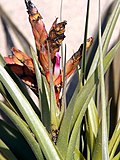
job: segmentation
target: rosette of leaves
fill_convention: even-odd
[[[27,7],[30,24],[31,24],[36,46],[37,53],[31,48],[31,56],[30,56],[16,48],[12,48],[12,55],[4,58],[0,55],[0,92],[7,102],[0,101],[0,109],[10,120],[10,122],[0,119],[0,150],[2,154],[0,156],[1,159],[32,159],[40,159],[38,160],[46,159],[53,160],[90,159],[112,159],[116,160],[119,159],[120,155],[118,151],[118,147],[120,138],[120,123],[119,119],[111,137],[109,137],[110,119],[110,101],[103,108],[103,103],[101,104],[102,108],[102,116],[100,117],[97,109],[99,105],[96,101],[96,95],[100,86],[101,90],[101,101],[104,102],[106,98],[102,93],[106,89],[102,86],[99,85],[104,81],[102,78],[107,71],[115,56],[119,50],[120,46],[120,40],[113,46],[111,50],[107,51],[110,39],[119,15],[120,5],[120,1],[117,0],[114,5],[113,10],[102,36],[99,32],[99,45],[96,51],[92,62],[89,66],[88,74],[85,65],[85,54],[93,42],[93,38],[87,39],[87,31],[89,7],[89,0],[88,3],[84,43],[80,47],[66,63],[60,68],[60,62],[63,57],[60,57],[60,48],[65,36],[65,25],[68,23],[65,21],[58,23],[56,18],[49,32],[46,31],[45,26],[42,20],[42,17],[35,5],[29,0],[25,1]],[[66,79],[70,77],[75,71],[78,76],[78,83],[68,104],[66,104]],[[8,23],[16,34],[22,37],[29,47],[29,44],[24,37],[2,9],[2,7],[0,13],[5,23]],[[38,97],[39,105],[37,106],[29,94],[24,83],[28,85]],[[82,67],[78,66],[82,58]],[[101,48],[101,38],[102,40],[102,53],[99,48]],[[90,59],[92,54],[90,51],[89,55]],[[99,23],[99,31],[101,26]],[[90,60],[88,57],[88,63]],[[21,38],[20,41],[22,45]]]

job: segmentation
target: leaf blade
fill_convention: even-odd
[[[41,150],[36,140],[35,140],[30,132],[30,130],[28,130],[28,129],[21,119],[22,118],[20,118],[12,111],[7,107],[4,103],[0,102],[0,108],[10,119],[19,130],[21,133],[23,135],[30,146],[35,155],[37,159],[42,160],[43,158]]]
[[[23,115],[29,125],[31,129],[35,135],[45,155],[48,159],[54,159],[58,160],[60,159],[56,150],[54,147],[54,146],[50,139],[46,130],[36,114],[35,113],[30,104],[25,97],[21,92],[20,90],[10,77],[3,67],[0,64],[0,79],[4,84],[4,85],[10,94],[11,93],[12,98],[16,101],[15,102],[19,107],[19,109]],[[14,88],[14,93],[13,91]],[[32,120],[31,118],[32,116]]]

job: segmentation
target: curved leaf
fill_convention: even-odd
[[[93,96],[94,93],[96,89],[96,84],[92,89],[87,98],[86,101],[81,109],[81,111],[80,111],[77,119],[74,125],[71,135],[67,151],[66,159],[69,160],[73,159],[74,152],[77,138],[78,132],[79,134],[79,129],[83,118],[85,114],[87,108],[92,96]],[[79,106],[81,105],[77,104],[75,104]]]
[[[108,48],[109,42],[111,38],[115,25],[119,16],[120,8],[120,0],[118,0],[114,2],[114,7],[112,13],[112,15],[110,17],[104,32],[102,37],[103,47],[103,55],[107,54],[106,53],[106,49]],[[95,56],[91,66],[90,69],[88,76],[88,78],[90,77],[95,70],[97,66],[99,57],[99,48],[98,48],[95,54]]]
[[[88,106],[88,114],[89,120],[91,124],[92,132],[93,132],[95,137],[97,137],[99,123],[99,119],[97,109],[94,101],[93,98],[92,98]]]
[[[5,155],[5,159],[11,160],[10,159],[14,160],[18,160],[17,159],[14,154],[13,154],[5,143],[1,140],[0,141],[0,151],[2,156],[3,154],[3,158]],[[2,157],[0,157],[1,160],[2,160]]]
[[[1,54],[0,55],[0,63],[4,68],[5,66],[5,68],[14,81],[18,86],[27,99],[30,103],[32,107],[39,117],[40,117],[40,112],[38,108],[35,103],[30,96],[26,87],[22,81],[21,82],[20,78],[15,75],[6,65],[6,63]],[[1,83],[0,86],[0,91],[3,95],[5,98],[6,100],[6,97],[10,104],[11,103],[15,108],[15,110],[19,113],[17,114],[21,114],[18,112],[18,110],[13,100],[12,99],[11,95],[7,92],[7,91],[2,85]]]
[[[28,144],[25,140],[23,136],[22,136],[20,132],[6,123],[2,120],[0,120],[0,138],[10,149],[17,159],[27,160],[26,159],[32,160],[36,160],[36,159],[31,149]],[[27,153],[29,154],[26,154]]]
[[[57,146],[59,150],[63,156],[64,157],[65,157],[68,145],[68,141],[70,132],[70,129],[72,118],[71,118],[73,114],[74,109],[74,105],[76,100],[79,89],[79,84],[78,84],[74,93],[69,104],[69,107],[68,107],[63,119],[60,129],[59,136],[58,134]]]
[[[98,4],[99,10],[99,19],[98,17],[99,25],[98,23],[99,27],[99,37],[98,35],[99,39],[99,54],[100,60],[99,58],[100,64],[100,70],[98,74],[99,74],[100,78],[100,83],[101,97],[102,117],[102,159],[109,160],[108,147],[108,140],[107,125],[107,119],[106,115],[107,117],[106,110],[106,101],[105,86],[104,73],[103,58],[102,42],[101,33],[101,1],[99,0],[99,6]],[[107,42],[106,40],[105,42]]]
[[[26,126],[19,117],[4,104],[1,102],[0,103],[0,108],[9,118],[14,124],[18,129],[24,137],[30,146],[35,155],[38,160],[42,160],[43,158],[42,153],[40,147],[37,142],[34,138],[32,134],[30,132]]]
[[[92,156],[92,160],[97,160],[95,159],[100,160],[102,159],[102,127],[101,123],[100,123],[98,131],[98,133],[95,144],[93,150]]]
[[[88,146],[91,152],[91,154],[92,154],[95,141],[95,139],[97,136],[99,124],[99,119],[97,109],[94,101],[93,98],[92,98],[88,106],[88,108],[86,116],[86,121],[87,125],[86,123],[87,129],[86,127],[87,136]]]
[[[120,155],[120,151],[119,153],[111,160],[119,160]]]
[[[117,124],[111,139],[110,138],[109,147],[109,151],[110,159],[112,159],[114,155],[118,145],[120,141],[120,119]]]
[[[0,81],[5,84],[4,85],[8,91],[11,95],[15,102],[19,108],[20,111],[24,117],[29,126],[35,135],[40,145],[42,150],[44,153],[45,157],[47,157],[49,159],[53,159],[58,160],[60,159],[56,150],[53,144],[50,139],[46,130],[36,114],[35,113],[30,104],[25,97],[21,92],[20,90],[15,83],[11,78],[4,68],[0,65]]]
[[[31,47],[31,52],[34,64],[36,76],[38,89],[39,99],[39,107],[41,111],[41,118],[43,123],[49,132],[50,130],[50,114],[48,101],[47,96],[47,90],[45,90],[45,82],[43,80],[43,76],[40,72],[39,63],[37,60],[36,54]]]
[[[64,156],[66,155],[68,144],[69,137],[71,130],[71,129],[73,126],[81,109],[85,102],[90,92],[95,84],[98,84],[97,69],[96,70],[86,83],[82,88],[78,94],[79,86],[76,89],[74,98],[72,99],[71,100],[69,104],[64,117],[61,126],[60,133],[59,133],[57,145],[60,152]],[[106,72],[110,65],[114,57],[117,52],[117,51],[120,46],[120,40],[111,50],[104,58],[104,73]],[[74,108],[75,105],[79,107]],[[73,112],[74,109],[74,114]],[[98,67],[99,69],[99,66]]]
[[[85,63],[86,59],[85,56],[86,58],[86,47],[87,39],[88,25],[89,16],[90,4],[90,0],[88,0],[87,4],[86,17],[85,27],[84,36],[84,41],[82,55],[82,59],[81,68],[81,72],[83,76],[83,86],[84,84],[85,76],[86,72],[85,74],[86,65],[86,61]]]

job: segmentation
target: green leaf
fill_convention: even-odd
[[[17,160],[17,158],[15,156],[10,150],[6,144],[1,140],[0,141],[0,151],[2,156],[6,158],[4,160]],[[2,157],[0,157],[1,160],[3,160]]]
[[[88,95],[94,86],[94,85],[99,83],[99,74],[98,76],[99,70],[99,64],[97,68],[95,71],[92,75],[88,80],[85,85],[86,86],[83,86],[79,93],[77,98],[75,102],[76,105],[78,103],[79,105],[79,101],[81,98],[80,104],[82,108],[82,103],[83,105]],[[110,51],[104,58],[104,74],[105,74],[111,63],[117,52],[117,51],[120,47],[120,40]],[[72,118],[73,123],[72,121],[72,126],[70,127],[72,127],[74,123],[81,108],[80,107],[76,107],[74,111],[73,120]]]
[[[117,53],[117,52],[120,47],[120,41],[118,41],[115,46],[111,49],[105,57],[104,60],[104,69],[105,67],[104,72],[106,72],[106,71],[109,67],[114,58]]]
[[[119,144],[120,140],[120,130],[119,128],[120,124],[120,120],[119,120],[112,136],[111,140],[109,142],[109,147],[108,145],[109,149],[109,155],[110,159],[112,159]],[[97,160],[95,159],[100,160],[102,159],[102,127],[101,123],[98,131],[98,135],[96,139],[96,142],[94,146],[94,150],[92,156],[92,160]]]
[[[0,155],[0,160],[11,160],[7,158],[1,154]]]
[[[109,133],[110,129],[110,107],[112,99],[113,98],[111,98],[108,103],[107,108],[107,125],[108,135],[108,139],[109,139],[109,135],[110,131]]]
[[[37,59],[36,54],[31,47],[31,52],[34,64],[36,77],[37,81],[38,90],[39,98],[39,107],[41,111],[41,118],[44,125],[47,129],[49,132],[50,130],[50,113],[49,108],[48,101],[46,93],[48,91],[45,91],[45,82],[43,80],[42,76],[43,76],[40,72],[39,63]]]
[[[88,106],[88,112],[89,122],[91,125],[90,124],[93,133],[96,138],[97,136],[98,131],[99,121],[98,112],[94,101],[93,98],[92,98]]]
[[[120,47],[120,40],[109,52],[105,57],[104,60],[104,74],[106,72],[110,65],[115,55]],[[98,132],[98,137],[97,137],[94,149],[93,156],[92,154],[93,160],[99,159],[97,160],[101,160],[102,157],[100,156],[102,156],[101,151],[102,153],[101,148],[101,133],[102,133],[101,129],[101,125],[100,124],[100,128]]]
[[[16,104],[18,106],[20,111],[24,117],[29,126],[35,135],[37,140],[41,147],[42,151],[43,151],[46,158],[49,159],[59,160],[60,159],[56,150],[53,144],[50,139],[46,130],[36,114],[35,113],[30,104],[20,90],[15,83],[11,78],[4,68],[0,65],[0,81],[5,84],[4,85],[8,91],[10,93]]]
[[[77,139],[76,141],[75,150],[81,152],[79,151],[80,147],[80,139],[81,127],[78,132]],[[74,154],[74,158],[75,160],[75,155],[78,156],[78,154]],[[78,153],[78,152],[77,151],[77,153]]]
[[[98,83],[97,75],[95,78],[94,75],[86,82],[86,83],[82,88],[79,93],[78,92],[77,98],[75,102],[74,111],[72,120],[71,129],[74,125],[74,123],[75,123],[78,116],[83,106],[92,90]]]
[[[102,127],[101,123],[100,123],[98,131],[98,133],[94,147],[92,155],[92,160],[97,160],[95,159],[100,160],[102,159]]]
[[[113,8],[113,10],[108,22],[107,21],[107,25],[104,32],[102,37],[103,47],[103,55],[107,54],[106,53],[106,49],[108,48],[109,42],[111,38],[115,25],[119,16],[120,8],[120,0],[116,0],[114,3]],[[97,66],[99,57],[99,48],[98,48],[95,54],[95,56],[91,66],[90,69],[88,76],[88,80],[89,78],[95,70]]]
[[[6,63],[4,59],[1,54],[0,52],[0,65],[2,65],[3,67],[7,64]]]
[[[87,38],[88,26],[89,12],[90,4],[90,0],[88,0],[87,4],[86,17],[85,27],[84,36],[84,41],[82,55],[82,62],[81,69],[81,73],[83,76],[83,86],[84,84],[85,77],[85,73],[86,65],[85,67],[86,63],[85,60],[87,59],[85,58],[86,52],[86,48]]]
[[[107,52],[108,46],[112,36],[113,32],[114,29],[117,21],[119,17],[120,9],[120,0],[116,0],[113,5],[114,8],[113,8],[111,17],[106,27],[105,33],[106,32],[107,32],[106,35],[103,45],[103,54],[104,56]]]
[[[42,104],[41,99],[42,101],[41,94],[41,87],[42,89],[41,80],[41,74],[38,64],[37,59],[37,55],[36,54],[32,49],[31,47],[32,60],[33,59],[35,70],[36,77],[38,90],[39,100],[39,107],[41,111],[41,117],[42,117]],[[42,118],[41,118],[41,119],[42,119]]]
[[[22,136],[19,131],[14,128],[13,128],[2,120],[0,120],[0,137],[2,141],[6,144],[15,156],[18,159],[27,160],[25,159],[34,160],[36,159],[31,149],[28,144],[25,140],[23,136]]]
[[[110,160],[114,157],[115,153],[117,148],[120,143],[120,133],[119,131],[119,135],[115,142],[113,147],[112,150],[110,157]]]
[[[63,156],[64,157],[65,157],[68,145],[68,143],[70,131],[71,122],[72,118],[71,118],[73,114],[74,106],[77,96],[80,86],[79,84],[78,84],[74,93],[69,104],[69,107],[68,107],[66,112],[63,118],[63,119],[60,129],[59,136],[58,134],[57,146],[60,152]]]
[[[75,146],[77,138],[77,136],[79,132],[78,132],[83,118],[85,114],[87,108],[92,96],[93,96],[94,93],[96,89],[96,84],[92,89],[90,93],[89,92],[89,96],[88,94],[87,97],[86,101],[82,107],[80,111],[76,121],[72,130],[72,131],[68,147],[67,152],[66,159],[69,160],[73,159],[74,149],[75,151]],[[80,103],[77,103],[76,102],[75,107],[78,107],[79,106],[80,108]]]
[[[119,153],[111,160],[119,160],[120,156],[120,151]]]
[[[38,160],[42,160],[43,158],[42,153],[40,147],[37,142],[34,138],[32,134],[31,135],[30,131],[26,126],[21,119],[22,118],[20,118],[12,111],[4,104],[1,102],[0,103],[0,108],[9,118],[14,124],[18,129],[24,137],[30,146],[35,155]]]
[[[11,108],[14,112],[20,116],[22,116],[17,107],[14,101],[11,96],[1,82],[0,83],[0,92],[2,96],[3,96],[5,101],[9,104],[9,108]],[[14,107],[13,108],[13,106],[14,106]]]
[[[99,74],[100,78],[100,83],[101,97],[102,117],[102,159],[108,160],[109,159],[108,148],[108,140],[107,125],[107,121],[106,106],[106,102],[105,87],[104,73],[103,58],[102,44],[101,31],[101,1],[99,0],[99,6],[98,4],[99,10],[99,19],[98,17],[99,25],[99,53],[100,61],[99,59],[100,63],[100,70],[98,74]]]
[[[95,103],[93,99],[93,97],[90,101],[89,105],[88,106],[87,114],[86,115],[86,124],[87,140],[88,146],[91,154],[92,154],[95,141],[95,139],[97,136],[99,124],[99,121],[97,109],[95,105]]]
[[[117,123],[117,124],[113,133],[112,137],[109,142],[109,153],[110,159],[112,159],[119,144],[120,140],[120,119]]]
[[[74,155],[74,160],[85,160],[84,156],[82,154],[79,150],[75,148]]]
[[[19,77],[18,77],[7,67],[5,62],[1,54],[0,55],[0,63],[7,71],[17,85],[25,96],[30,103],[32,107],[39,117],[40,117],[40,112],[38,108],[35,103],[30,96],[27,89],[25,85],[20,79]],[[4,85],[0,84],[0,91],[6,100],[9,101],[10,105],[11,103],[13,107],[14,105],[14,108],[19,115],[20,115],[20,112],[18,110],[16,105],[12,99],[12,98],[11,96],[3,86]]]
[[[77,87],[75,93],[70,102],[67,109],[61,125],[60,132],[58,138],[58,140],[57,145],[60,152],[63,156],[64,158],[65,156],[67,151],[68,143],[69,136],[72,128],[80,111],[86,100],[90,92],[94,86],[94,85],[98,83],[97,72],[97,68],[96,70],[92,76],[89,79],[86,83],[85,86],[84,85],[78,94],[79,88],[80,86]],[[117,51],[120,46],[120,42],[118,42],[105,57],[104,60],[104,73],[106,72],[110,65]],[[79,106],[77,107],[74,110],[75,105]],[[73,113],[73,109],[74,111],[74,116]]]
[[[30,95],[26,86],[21,80],[21,79],[14,74],[6,65],[5,68],[7,72],[8,72],[11,77],[17,85],[26,98],[29,102],[36,113],[40,118],[41,116],[41,114],[39,109],[38,108],[38,107],[33,100]]]

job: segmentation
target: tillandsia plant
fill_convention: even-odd
[[[115,25],[119,15],[120,7],[120,0],[117,0],[114,5],[113,11],[107,24],[102,37],[101,36],[101,24],[99,23],[99,45],[94,57],[92,64],[88,67],[90,68],[87,76],[85,76],[85,54],[89,49],[93,42],[93,38],[91,37],[87,40],[87,31],[89,7],[89,0],[88,3],[84,43],[80,45],[79,49],[67,60],[61,68],[61,59],[63,59],[60,54],[60,48],[65,36],[65,27],[68,23],[65,21],[59,23],[57,22],[58,18],[55,19],[49,32],[47,32],[41,15],[35,5],[29,0],[25,0],[27,10],[35,41],[37,54],[31,47],[31,57],[25,53],[14,47],[11,49],[12,55],[3,58],[0,55],[0,92],[6,100],[6,104],[0,101],[0,108],[13,123],[8,123],[4,120],[0,120],[0,150],[2,154],[0,156],[1,159],[15,160],[19,159],[26,160],[26,159],[33,160],[35,159],[42,160],[46,159],[51,160],[76,160],[80,159],[105,160],[109,159],[118,160],[120,156],[118,149],[120,138],[120,121],[119,119],[111,137],[109,137],[109,121],[110,99],[107,105],[105,104],[104,85],[104,76],[110,65],[120,46],[120,41],[118,41],[112,49],[108,53],[107,49]],[[79,80],[75,90],[68,104],[66,106],[66,81],[76,70],[77,72]],[[94,94],[98,92],[99,86],[101,88],[102,114],[100,118],[98,108],[96,101]],[[30,87],[38,98],[39,102],[39,106],[36,105],[29,94],[25,85],[25,84]],[[1,8],[0,15],[5,15],[5,21],[10,24],[15,32],[21,34]],[[82,58],[82,67],[78,66]],[[101,21],[100,12],[99,13],[99,22]],[[102,39],[103,46],[101,46],[101,37]]]

